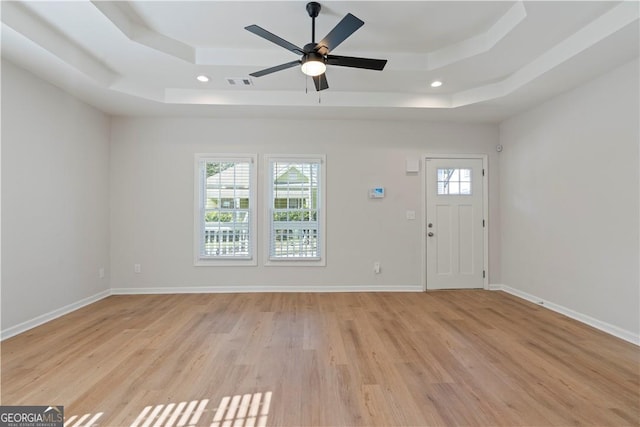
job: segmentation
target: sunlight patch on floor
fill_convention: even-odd
[[[194,427],[199,426],[222,427],[266,427],[272,392],[224,396],[216,408],[207,409],[210,400],[206,399],[179,402],[145,407],[129,427]],[[88,427],[89,425],[80,424],[76,427]]]
[[[66,427],[92,427],[100,425],[97,422],[104,413],[100,412],[92,416],[92,414],[85,414],[80,417],[76,415],[72,416],[65,420],[64,425]]]
[[[177,404],[172,403],[166,405],[146,406],[131,425],[131,427],[186,427],[197,426],[204,411],[209,402],[208,398],[201,400],[194,400],[190,402],[181,402]]]
[[[263,394],[259,393],[230,396],[225,396],[221,401],[214,416],[211,427],[264,427],[266,426],[272,392],[267,392]]]

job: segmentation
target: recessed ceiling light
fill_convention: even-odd
[[[210,80],[208,76],[204,75],[199,75],[195,78],[199,81],[205,83],[209,81]]]
[[[429,85],[434,88],[442,86],[442,81],[436,80],[434,81]]]

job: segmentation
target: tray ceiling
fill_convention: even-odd
[[[228,78],[248,79],[251,72],[296,59],[295,55],[244,30],[247,25],[256,24],[302,47],[311,40],[311,23],[302,1],[197,1],[126,1],[22,2],[2,2],[2,56],[113,115],[195,115],[233,117],[284,117],[424,119],[497,122],[638,57],[639,47],[638,2],[587,1],[555,2],[494,2],[378,1],[324,2],[315,26],[318,37],[322,37],[349,12],[366,22],[332,54],[389,59],[383,72],[328,66],[330,89],[317,94],[311,81],[296,67],[259,78],[251,78],[251,86],[229,85]],[[201,73],[211,79],[204,84],[195,79]],[[444,84],[434,89],[429,84],[438,79]]]

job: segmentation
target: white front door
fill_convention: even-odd
[[[484,230],[483,205],[484,197],[483,160],[479,158],[426,158],[426,219],[427,289],[461,289],[484,288]]]

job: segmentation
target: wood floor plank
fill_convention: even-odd
[[[299,426],[448,426],[453,425],[490,426],[640,425],[640,348],[553,312],[501,292],[475,291],[443,291],[424,293],[299,293],[112,296],[1,343],[1,401],[2,405],[64,404],[67,419],[95,426],[240,425]]]

